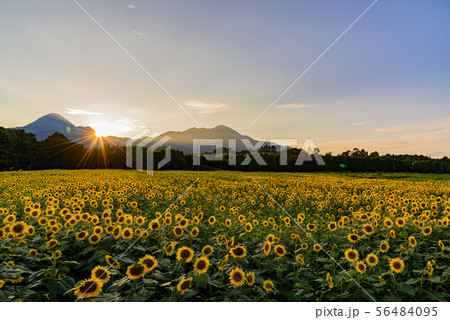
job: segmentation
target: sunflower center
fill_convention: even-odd
[[[233,250],[233,252],[236,256],[240,256],[244,254],[244,250],[240,247],[236,248]]]
[[[96,278],[101,279],[105,279],[107,278],[107,274],[104,270],[100,269],[96,271],[95,274]]]
[[[187,290],[190,286],[190,281],[188,280],[186,281],[184,281],[181,285],[181,289],[183,290]]]
[[[393,268],[396,269],[400,269],[401,268],[401,264],[400,263],[396,261],[396,262],[393,263]]]
[[[352,251],[351,250],[348,254],[348,257],[351,259],[355,258],[355,253]]]
[[[141,275],[143,273],[144,269],[144,267],[140,265],[134,265],[130,270],[130,274],[134,276]]]
[[[16,233],[20,233],[23,232],[24,228],[23,225],[19,224],[18,224],[13,227],[13,231]]]
[[[146,265],[147,265],[148,268],[150,268],[154,265],[154,261],[151,259],[146,259],[142,262]]]
[[[184,259],[186,259],[190,256],[190,252],[187,250],[182,250],[180,255],[182,255],[180,256]]]
[[[199,270],[203,270],[206,266],[206,262],[204,260],[200,260],[197,265],[197,267]]]
[[[242,276],[239,272],[237,272],[233,274],[233,279],[234,281],[239,282],[241,281],[243,277]]]
[[[80,289],[80,291],[84,294],[86,294],[91,293],[96,291],[97,287],[97,283],[93,281],[87,281]]]

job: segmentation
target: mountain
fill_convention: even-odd
[[[163,146],[170,146],[174,149],[178,149],[186,153],[193,153],[193,139],[220,139],[223,143],[223,148],[229,148],[229,143],[232,139],[236,140],[236,150],[238,151],[247,149],[241,139],[248,139],[253,146],[258,142],[249,136],[242,135],[233,129],[223,125],[220,125],[213,128],[191,128],[184,131],[168,131],[156,137],[154,141],[156,142],[166,137],[171,137]],[[216,145],[205,145],[201,147],[201,152],[211,152],[216,149]]]
[[[76,126],[68,120],[62,116],[56,113],[52,113],[41,117],[33,122],[23,127],[18,128],[34,134],[38,140],[44,140],[49,136],[57,132],[64,134],[68,139],[75,141],[84,143],[92,139],[95,135],[95,131],[91,127],[86,127]]]
[[[56,113],[52,113],[46,115],[27,125],[15,129],[23,129],[27,132],[33,133],[38,140],[43,140],[56,132],[62,133],[70,140],[83,144],[87,147],[100,147],[102,144],[125,146],[129,138],[111,136],[105,137],[101,140],[95,136],[95,130],[89,127],[76,126],[64,117]],[[238,151],[247,150],[247,148],[242,141],[242,139],[248,139],[253,146],[258,142],[249,136],[243,135],[233,129],[223,125],[220,125],[213,128],[191,128],[184,131],[169,131],[162,134],[153,139],[149,139],[148,147],[159,140],[166,138],[171,138],[161,146],[181,150],[185,153],[193,153],[193,139],[219,139],[224,142],[222,148],[230,148],[229,144],[231,140],[236,140],[236,146],[230,145]],[[202,145],[200,152],[211,152],[216,149],[216,145]],[[134,141],[135,145],[143,141],[147,136],[138,140]],[[278,151],[279,146],[275,145]]]

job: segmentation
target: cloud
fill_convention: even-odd
[[[351,126],[365,126],[370,124],[372,122],[368,121],[362,121],[358,122],[355,122],[351,123]]]
[[[136,7],[132,4],[130,4],[129,3],[128,8],[134,9]]]
[[[287,104],[275,105],[275,108],[280,109],[299,109],[306,108],[315,107],[318,105],[312,104],[306,104],[294,103],[290,103],[292,104]]]
[[[66,108],[67,111],[66,112],[67,114],[76,115],[103,115],[102,113],[87,111],[86,110],[78,109]]]
[[[225,104],[220,102],[216,102],[210,103],[198,101],[190,101],[186,103],[186,106],[190,107],[192,109],[196,112],[203,114],[208,114],[212,113],[219,112],[229,109],[229,108],[230,107]]]
[[[375,129],[375,131],[380,132],[397,132],[415,130],[419,130],[442,129],[450,129],[450,118],[450,117],[433,120],[422,121],[405,123],[389,127],[384,127]]]
[[[334,153],[340,153],[346,150],[356,148],[364,149],[369,151],[377,151],[383,154],[389,153],[392,154],[420,154],[435,157],[448,154],[450,151],[450,128],[442,130],[430,132],[425,132],[406,134],[400,136],[383,139],[345,139],[328,141],[320,143],[319,147],[322,153],[330,151]]]
[[[139,36],[144,37],[145,37],[145,34],[141,32],[137,29],[133,29],[132,32]]]

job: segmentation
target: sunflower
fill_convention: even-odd
[[[263,287],[266,292],[269,292],[273,290],[274,286],[273,282],[270,280],[265,280],[263,283]]]
[[[230,283],[236,286],[242,286],[246,281],[245,273],[242,269],[238,268],[235,268],[235,269],[231,271],[229,275]]]
[[[337,223],[333,221],[328,224],[328,229],[331,231],[335,231],[337,228]]]
[[[428,261],[427,264],[426,271],[428,275],[428,276],[432,276],[434,270],[433,265],[431,261]]]
[[[296,262],[300,264],[300,265],[304,265],[305,263],[304,259],[302,255],[303,254],[297,254],[296,257]]]
[[[158,262],[154,256],[150,255],[147,254],[138,261],[138,264],[144,264],[147,268],[147,272],[148,272],[156,268],[158,264]]]
[[[173,228],[173,232],[175,236],[179,237],[183,235],[184,234],[184,230],[179,226],[177,226]]]
[[[252,272],[250,272],[246,274],[246,281],[249,286],[253,286],[255,282],[255,274]]]
[[[57,244],[58,246],[58,241],[56,239],[52,239],[50,240],[46,243],[46,247],[47,249],[51,249],[55,247]]]
[[[390,259],[390,269],[396,273],[401,273],[404,269],[405,265],[403,260],[399,258],[393,258],[395,259]]]
[[[119,262],[116,260],[111,256],[110,255],[106,255],[105,258],[106,261],[111,268],[118,269],[120,268],[120,262]]]
[[[413,249],[417,244],[417,242],[414,236],[410,236],[408,239],[409,243],[409,244]]]
[[[316,252],[318,252],[323,248],[318,244],[314,244],[313,246],[313,250]]]
[[[351,243],[355,243],[359,241],[360,239],[360,238],[357,234],[351,233],[353,234],[349,234],[347,238],[348,238],[348,239]]]
[[[194,271],[199,274],[207,273],[205,272],[208,270],[210,263],[209,259],[206,257],[202,256],[202,257],[197,258],[195,262],[194,263]]]
[[[99,243],[101,239],[101,235],[96,233],[92,234],[89,238],[89,243],[93,244],[97,244]]]
[[[199,233],[199,228],[197,227],[195,227],[191,230],[190,235],[195,238],[196,237],[197,237]]]
[[[62,253],[60,250],[57,250],[53,252],[52,255],[57,261],[60,257],[61,259]]]
[[[176,241],[174,241],[167,243],[164,247],[165,253],[167,256],[171,256],[174,253],[175,247],[177,243]]]
[[[439,248],[440,246],[441,251],[444,251],[445,250],[445,246],[443,242],[440,240],[438,242]]]
[[[229,252],[234,258],[239,259],[240,259],[246,256],[247,251],[245,246],[241,244],[239,244],[239,245],[235,247],[230,249]]]
[[[331,289],[334,287],[333,280],[330,274],[331,273],[327,273],[326,275],[326,279],[329,287]]]
[[[29,255],[36,257],[38,254],[37,250],[33,249],[30,249],[29,251]]]
[[[268,241],[267,240],[264,244],[263,248],[265,255],[269,255],[271,248],[271,243]]]
[[[179,248],[177,252],[177,260],[181,262],[186,263],[190,262],[193,258],[194,254],[194,251],[193,250],[189,248],[184,246],[184,247]]]
[[[362,274],[364,274],[365,273],[367,269],[367,265],[362,261],[358,261],[355,267],[358,272]]]
[[[390,236],[393,238],[397,237],[396,236],[395,230],[390,230]]]
[[[82,299],[94,297],[98,296],[102,290],[103,283],[102,282],[97,280],[98,279],[87,279],[89,280],[84,280],[81,284],[76,287],[74,293],[77,297],[78,299]]]
[[[144,264],[133,264],[127,268],[126,274],[131,280],[135,280],[140,278],[140,277],[144,276],[147,271],[147,266]]]
[[[92,279],[96,279],[100,282],[105,283],[107,283],[110,279],[111,272],[109,271],[104,267],[100,266],[96,266],[91,272],[91,277]]]
[[[208,220],[208,223],[212,225],[216,222],[216,220],[215,216],[210,216]]]
[[[219,270],[223,270],[223,269],[225,266],[228,260],[229,256],[227,253],[225,257],[222,261],[218,267]]]
[[[395,224],[399,227],[404,227],[406,223],[404,218],[400,217],[396,219]]]
[[[75,236],[77,241],[82,241],[90,234],[86,231],[82,231],[78,232]]]
[[[177,287],[178,292],[182,295],[185,294],[186,290],[191,286],[191,284],[193,277],[190,277],[186,279],[183,278],[178,284]]]
[[[121,234],[122,238],[128,240],[132,238],[133,236],[133,229],[131,228],[126,228],[122,230]]]
[[[315,231],[316,229],[316,228],[315,224],[309,223],[308,222],[307,227],[308,231]]]
[[[371,253],[367,255],[366,260],[367,264],[371,267],[373,267],[377,265],[379,260],[378,261],[378,257],[375,254]]]
[[[350,262],[356,262],[359,258],[359,254],[357,250],[350,248],[345,251],[345,258]]]
[[[390,247],[388,242],[386,241],[382,241],[380,244],[380,252],[384,253],[388,252],[388,251]]]
[[[423,235],[428,236],[432,233],[432,228],[431,226],[427,226],[423,228],[422,231]]]
[[[11,226],[10,231],[14,236],[15,237],[23,235],[27,230],[27,224],[21,221],[17,221],[19,222],[16,222]]]
[[[303,242],[301,245],[301,249],[305,251],[307,250],[309,246],[308,245],[306,242]]]
[[[363,232],[368,235],[370,235],[374,233],[374,229],[372,225],[370,224],[364,224],[363,227]]]
[[[284,256],[286,254],[286,250],[284,246],[282,245],[276,245],[274,248],[274,252],[280,257]]]
[[[212,254],[214,250],[213,250],[212,246],[208,245],[205,245],[202,250],[202,255],[206,256],[207,257],[211,255]]]

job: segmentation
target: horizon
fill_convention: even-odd
[[[450,4],[444,1],[424,2],[342,1],[262,3],[256,1],[216,3],[174,1],[176,3],[133,1],[105,2],[70,1],[62,3],[54,0],[6,3],[0,23],[1,28],[9,31],[0,35],[0,57],[5,63],[0,74],[0,102],[3,127],[21,127],[46,114],[58,113],[77,126],[89,126],[100,133],[126,137],[141,127],[148,127],[160,132],[181,131],[194,127],[212,128],[218,125],[224,125],[255,139],[296,138],[300,142],[307,138],[313,138],[321,152],[339,153],[356,148],[393,154],[450,155],[450,117],[449,108],[450,62],[447,58],[450,44],[446,39],[450,26],[447,14]],[[147,71],[157,82],[151,80],[143,71]]]

